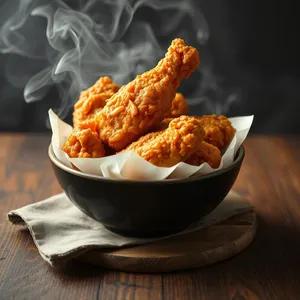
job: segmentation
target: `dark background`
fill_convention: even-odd
[[[214,62],[214,72],[225,79],[223,85],[224,89],[234,87],[239,91],[238,101],[232,104],[226,112],[226,116],[233,116],[255,114],[255,119],[252,129],[252,133],[300,133],[300,119],[298,115],[300,110],[300,62],[298,41],[299,31],[298,11],[292,1],[285,2],[260,0],[245,1],[231,0],[214,0],[212,1],[202,1],[201,5],[195,2],[195,9],[201,8],[207,20],[210,30],[210,37],[207,46]],[[45,124],[48,108],[57,106],[60,101],[55,86],[41,101],[29,104],[24,101],[22,88],[13,87],[5,78],[4,71],[5,63],[9,54],[0,54],[0,131],[41,131],[48,130]],[[147,19],[154,27],[156,23],[156,16],[152,9],[148,8],[138,12],[137,17]],[[180,90],[188,97],[194,85],[199,84],[200,76],[192,76],[188,83],[184,83]],[[214,111],[209,111],[205,105],[192,106],[190,114],[214,113]],[[71,111],[65,120],[70,121]],[[164,37],[168,43],[171,37]],[[188,31],[189,21],[185,25]]]

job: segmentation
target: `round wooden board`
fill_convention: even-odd
[[[256,216],[254,212],[248,212],[231,218],[213,226],[190,233],[171,237],[161,240],[138,246],[124,248],[111,250],[92,250],[80,256],[79,260],[106,268],[120,271],[137,272],[167,272],[186,269],[197,268],[216,263],[229,258],[237,254],[248,247],[254,238],[256,231]]]

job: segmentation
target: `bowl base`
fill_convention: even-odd
[[[108,227],[110,226],[105,226],[105,228],[112,232],[117,234],[120,235],[128,237],[145,238],[156,238],[163,237],[178,233],[181,231],[182,231],[188,227],[188,226],[181,227],[176,229],[173,228],[172,230],[146,231],[123,230],[119,230],[114,228]]]
[[[200,230],[156,241],[135,246],[107,249],[94,249],[79,256],[76,259],[108,269],[126,272],[157,273],[177,271],[204,267],[230,258],[247,248],[255,237],[257,225],[255,212],[251,211],[233,217],[229,219]]]

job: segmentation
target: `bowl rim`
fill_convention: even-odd
[[[214,172],[209,174],[203,175],[197,175],[181,179],[175,179],[157,180],[149,181],[126,179],[113,179],[104,177],[99,175],[95,175],[81,172],[71,168],[65,165],[61,162],[59,160],[55,155],[53,149],[51,142],[48,148],[48,155],[51,162],[57,167],[73,175],[92,180],[105,182],[109,183],[130,184],[156,184],[154,185],[161,184],[171,184],[189,182],[204,180],[217,176],[221,174],[226,173],[235,168],[240,162],[242,163],[245,156],[245,149],[242,144],[237,151],[236,157],[233,163],[228,167]]]

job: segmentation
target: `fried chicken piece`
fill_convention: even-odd
[[[170,123],[167,129],[161,131],[149,133],[130,145],[124,150],[121,152],[132,150],[149,162],[160,167],[170,167],[181,161],[185,161],[198,149],[200,144],[204,137],[205,132],[202,128],[198,119],[194,117],[182,116],[181,117],[173,119]]]
[[[220,164],[221,160],[221,153],[219,149],[213,145],[210,144],[206,142],[202,141],[199,147],[195,153],[188,159],[185,162],[192,165],[198,166],[205,162],[206,162],[213,168],[218,168]]]
[[[167,113],[165,117],[168,118],[174,118],[178,117],[182,115],[186,115],[188,113],[189,109],[189,107],[184,97],[181,93],[176,93],[176,95],[172,102],[172,106],[170,111]]]
[[[74,129],[70,136],[68,138],[64,145],[62,146],[62,150],[67,153],[70,158],[99,158],[105,156],[105,151],[102,143],[97,132],[87,125],[85,129],[83,125],[80,129],[80,124],[79,127]]]
[[[217,147],[222,151],[228,146],[236,132],[237,131],[233,128],[229,119],[222,115],[218,116],[214,115],[205,115],[201,117],[196,116],[200,121],[202,126],[205,131],[204,141]],[[161,121],[154,129],[154,131],[158,131],[167,128],[169,123],[174,119],[169,117]]]
[[[199,117],[199,119],[203,128],[205,132],[205,136],[204,141],[217,147],[222,151],[228,146],[234,136],[236,131],[232,126],[230,121],[223,115],[218,116],[214,115],[205,115],[201,117]]]
[[[105,76],[99,78],[97,82],[92,86],[86,90],[81,92],[79,99],[74,106],[73,119],[73,123],[74,127],[76,127],[83,122],[93,119],[95,114],[101,110],[105,105],[107,100],[114,94],[119,90],[119,86],[113,82],[109,77]]]
[[[183,78],[188,78],[200,63],[199,53],[196,49],[190,46],[186,46],[183,40],[178,38],[173,40],[164,58],[160,60],[156,67],[151,70],[139,75],[132,81],[126,85],[121,87],[119,91],[108,100],[105,106],[97,115],[98,126],[101,140],[117,151],[120,151],[146,133],[163,119],[167,112],[171,109],[172,101],[175,96],[175,92]]]

